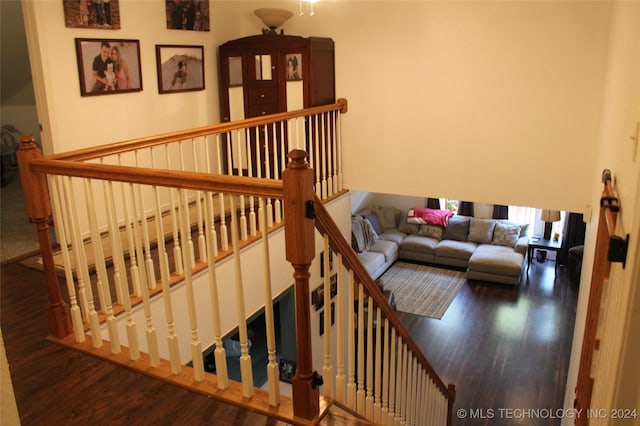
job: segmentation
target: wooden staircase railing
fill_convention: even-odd
[[[339,112],[346,112],[346,100],[332,105],[231,123],[43,157],[30,137],[23,138],[18,156],[29,216],[36,223],[49,295],[48,317],[53,340],[184,387],[296,424],[315,424],[334,400],[377,423],[383,418],[409,424],[421,424],[426,417],[438,424],[450,423],[455,389],[442,383],[373,283],[321,203],[343,192],[340,163],[307,156],[302,147],[340,159],[339,131],[319,132],[312,129],[315,123],[339,127]],[[357,318],[359,330],[365,330],[366,309],[377,314],[367,315],[367,351],[363,350],[364,332],[357,337],[359,366],[349,362],[347,379],[343,363],[337,363],[335,378],[329,360],[322,368],[325,383],[320,397],[321,376],[314,370],[311,344],[309,268],[315,255],[315,228],[321,231],[350,276],[350,298],[343,294],[344,280],[339,280],[340,298],[337,318],[349,318],[339,326],[339,348],[348,340],[349,360],[355,359],[353,334],[354,314],[354,289],[363,303],[359,303]],[[292,382],[292,400],[280,395],[273,321],[267,321],[269,387],[266,391],[252,387],[247,318],[261,305],[272,319],[271,301],[290,284],[291,271],[281,267],[285,259],[269,255],[273,238],[284,241],[286,259],[294,268],[297,351],[297,370]],[[232,146],[249,127],[287,126],[287,120],[301,120],[308,126],[307,141],[271,141],[286,149],[291,160],[283,174],[266,166],[266,170],[234,167],[233,155],[243,150]],[[237,314],[242,380],[239,384],[228,379],[223,339],[232,316]],[[203,342],[215,346],[216,375],[205,373],[202,360]],[[256,261],[265,265],[261,276],[264,298],[257,303],[252,286]],[[52,213],[60,250],[54,254],[47,230]],[[391,337],[378,326],[375,345],[372,329],[383,321]],[[390,374],[380,377],[379,371],[396,372],[401,381],[396,383]],[[312,140],[320,134],[331,134],[334,140]],[[316,114],[330,114],[321,120],[309,118]],[[248,138],[244,153],[252,156]],[[61,288],[58,276],[63,274],[66,286]],[[153,315],[160,308],[164,318]],[[211,320],[203,327],[203,315]],[[321,163],[321,171],[310,167]],[[421,406],[410,401],[425,401]]]
[[[349,352],[356,350],[360,365],[366,356],[366,376],[363,381],[363,369],[358,370],[357,384],[353,378],[346,382],[347,398],[343,397],[342,389],[336,390],[336,399],[378,424],[387,424],[390,418],[398,420],[403,424],[446,424],[451,425],[452,409],[456,393],[454,384],[446,386],[439,377],[400,320],[380,289],[370,276],[320,200],[315,198],[315,226],[321,234],[326,236],[325,253],[330,248],[338,254],[338,270],[344,266],[349,273],[349,291],[358,291],[357,304],[358,312],[354,314],[352,299],[356,300],[355,294],[349,298],[347,316],[357,316],[357,331],[366,330],[366,349],[362,340],[355,342],[353,337],[348,339],[358,348],[350,348]],[[324,296],[331,294],[329,279],[325,279]],[[394,406],[390,401],[399,402],[393,391],[403,399],[402,404]],[[396,378],[402,378],[394,385],[390,385],[394,378],[394,371],[398,372]],[[338,288],[342,287],[340,274],[338,274]],[[342,376],[337,382],[341,387],[344,381]],[[412,401],[411,407],[405,406],[406,401]],[[354,323],[356,319],[352,317],[347,323]],[[410,365],[401,365],[400,357],[403,362]],[[369,324],[364,324],[364,315]],[[338,289],[338,300],[342,297]],[[357,367],[350,365],[350,371]],[[359,333],[359,340],[364,333]],[[349,357],[353,358],[354,354],[350,353]],[[325,306],[329,304],[326,299]]]

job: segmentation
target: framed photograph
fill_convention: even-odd
[[[296,369],[296,362],[285,359],[280,359],[279,366],[279,376],[280,380],[289,383],[291,383],[293,377],[294,377]]]
[[[81,96],[90,96],[142,91],[142,85],[139,40],[105,39],[85,39],[75,38]]]
[[[158,82],[158,89],[160,94],[179,92],[204,90],[205,86],[204,81],[204,69],[203,46],[158,45],[156,45],[156,51]]]
[[[107,2],[104,1],[98,2],[94,0],[62,0],[64,12],[65,26],[73,28],[84,28],[116,30],[120,30],[120,15],[119,0],[111,0]]]
[[[302,80],[302,54],[286,54],[286,81],[298,81]]]
[[[210,31],[210,15],[209,0],[165,0],[166,18],[167,29],[198,31]]]

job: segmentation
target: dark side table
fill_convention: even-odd
[[[545,240],[541,238],[535,239],[537,237],[533,237],[529,242],[527,253],[528,260],[527,269],[527,274],[533,258],[533,256],[535,249],[547,250],[556,252],[556,253],[560,251],[562,244],[560,240],[556,241],[552,240]],[[557,255],[556,260],[555,270],[557,273]]]

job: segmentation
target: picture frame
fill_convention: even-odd
[[[119,0],[111,0],[108,2],[104,2],[99,3],[91,0],[61,0],[63,4],[65,26],[69,28],[85,28],[94,29],[117,30],[121,29],[120,20],[120,9]]]
[[[284,359],[280,359],[279,364],[279,376],[280,380],[289,383],[291,383],[296,371],[296,362],[290,360]]]
[[[81,96],[92,96],[116,94],[143,91],[141,68],[139,40],[119,39],[104,38],[100,39],[76,38],[75,41]]]
[[[297,53],[295,54],[286,54],[285,59],[286,81],[299,81],[303,80],[302,71],[302,53]]]
[[[205,90],[204,69],[204,46],[180,45],[156,45],[156,54],[158,85],[159,94]]]
[[[166,25],[167,29],[197,31],[210,31],[210,9],[209,0],[165,0],[166,20]]]

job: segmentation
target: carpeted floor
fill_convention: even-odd
[[[466,281],[466,276],[465,272],[438,267],[402,262],[397,262],[381,276],[385,290],[393,290],[398,311],[439,319],[443,316],[445,312]]]
[[[5,170],[7,177],[7,185],[0,189],[0,214],[1,218],[0,231],[0,261],[5,261],[17,258],[23,255],[35,252],[39,249],[38,237],[35,225],[29,222],[24,201],[24,197],[19,176],[18,171],[16,168]],[[50,236],[53,242],[54,234],[53,229],[51,229]]]

